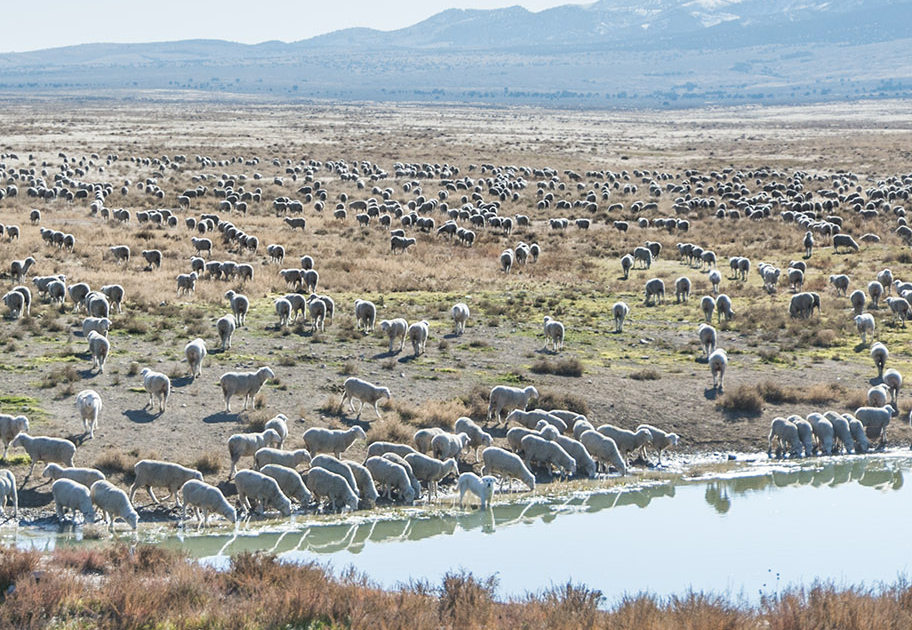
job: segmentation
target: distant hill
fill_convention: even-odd
[[[518,6],[492,10],[447,10],[406,28],[393,31],[347,29],[291,43],[272,41],[250,46],[211,39],[141,44],[95,44],[0,55],[0,93],[119,94],[125,90],[190,89],[220,93],[266,94],[282,99],[425,100],[543,104],[592,107],[679,106],[748,102],[783,103],[912,95],[912,1],[890,0],[603,0],[587,5],[566,5],[534,13]]]

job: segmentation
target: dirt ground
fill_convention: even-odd
[[[228,468],[227,439],[283,412],[290,420],[288,447],[302,446],[301,433],[311,426],[363,425],[370,439],[405,439],[420,426],[451,424],[460,414],[484,423],[484,396],[494,384],[536,385],[545,404],[585,411],[592,424],[612,423],[629,429],[645,421],[681,435],[680,453],[764,451],[771,418],[827,410],[854,411],[877,378],[866,347],[859,344],[848,303],[827,285],[828,274],[850,272],[853,289],[863,287],[886,265],[900,278],[909,279],[907,246],[894,235],[896,217],[885,215],[865,222],[840,208],[851,234],[876,231],[884,241],[844,257],[821,245],[810,262],[805,288],[823,294],[822,313],[805,322],[788,320],[789,283],[768,295],[754,270],[746,284],[728,279],[728,256],[745,255],[784,267],[801,256],[801,228],[778,220],[722,222],[705,212],[693,212],[688,234],[634,227],[621,235],[611,221],[672,216],[675,194],[664,191],[654,212],[630,209],[634,200],[649,200],[647,182],[663,172],[679,183],[688,172],[776,170],[826,176],[807,188],[825,189],[834,173],[851,169],[863,188],[912,170],[908,103],[882,102],[791,108],[605,113],[447,107],[263,106],[248,102],[170,101],[148,95],[134,102],[5,102],[1,162],[9,169],[32,169],[51,184],[65,154],[84,170],[80,181],[114,184],[105,206],[132,210],[172,208],[181,221],[173,230],[92,217],[87,200],[45,202],[28,197],[23,179],[14,180],[20,195],[0,200],[0,224],[21,226],[20,240],[0,239],[4,293],[15,284],[8,274],[10,261],[31,255],[38,259],[26,282],[36,294],[30,318],[0,321],[0,412],[28,415],[34,434],[70,437],[78,444],[76,465],[98,467],[126,486],[134,461],[158,457],[205,469],[208,482],[224,482]],[[341,192],[351,200],[378,196],[370,187],[391,188],[403,205],[417,196],[402,186],[417,177],[393,177],[396,162],[457,165],[460,177],[482,178],[482,164],[552,167],[564,189],[553,190],[557,199],[579,200],[580,193],[566,171],[627,171],[639,193],[613,192],[595,215],[578,207],[538,209],[534,175],[516,201],[504,201],[500,215],[529,214],[533,224],[508,236],[484,228],[472,249],[410,231],[419,241],[406,255],[391,255],[385,227],[357,228],[351,210],[345,222],[331,218]],[[175,275],[189,272],[190,236],[183,218],[216,211],[215,181],[241,174],[245,188],[263,187],[263,201],[226,218],[261,240],[258,253],[238,252],[213,234],[213,259],[252,263],[256,278],[247,284],[200,279],[193,297],[175,297]],[[37,297],[31,278],[61,272],[69,283],[123,284],[127,295],[123,312],[112,314],[111,353],[103,375],[93,370],[80,329],[83,315]],[[698,300],[711,289],[704,272],[679,262],[674,245],[682,240],[714,247],[737,317],[716,327],[731,360],[723,394],[715,391],[694,331],[702,319]],[[306,230],[292,232],[271,209],[275,196],[302,197],[286,169],[303,162],[341,160],[351,165],[370,159],[390,175],[361,189],[323,167],[315,175],[329,194],[323,213],[305,203]],[[279,328],[272,301],[288,291],[277,271],[312,253],[320,276],[319,292],[334,297],[337,312],[322,334],[301,323]],[[352,302],[359,297],[375,301],[379,319],[429,320],[432,333],[425,354],[387,353],[387,339],[354,328]],[[236,398],[227,414],[216,380],[224,371],[252,369],[269,364],[276,374],[247,413]],[[393,398],[379,422],[367,408],[361,418],[338,407],[342,381],[351,374],[391,388]],[[233,288],[251,297],[251,313],[227,352],[218,352],[215,321],[229,311],[222,293]],[[138,373],[143,366],[170,374],[174,388],[165,414],[150,413]],[[88,387],[101,393],[105,407],[94,440],[83,440],[74,405],[75,394]],[[890,366],[908,374],[908,332],[878,310],[878,338],[891,348]],[[19,495],[27,519],[46,516],[53,504],[39,464]],[[652,268],[621,279],[618,258],[646,240],[662,242],[663,254]],[[521,240],[542,244],[542,259],[502,274],[498,254]],[[772,384],[786,391],[785,402],[769,395],[758,410],[742,409],[724,397]],[[549,314],[567,325],[566,350],[556,354],[545,350],[540,321]],[[182,348],[197,336],[211,348],[200,379],[189,379]],[[41,244],[40,227],[74,233],[78,244],[72,253]],[[666,305],[643,307],[642,282],[660,276],[668,288]],[[909,445],[908,404],[900,398],[900,415],[889,428],[891,447]],[[473,313],[464,336],[455,337],[447,311],[457,301],[467,302]],[[547,228],[548,217],[594,217],[592,228],[555,233]],[[620,299],[633,308],[623,334],[615,334],[609,308]],[[210,191],[187,210],[177,208],[176,195],[202,182]],[[690,302],[675,305],[673,282],[685,274],[695,283]],[[104,256],[109,245],[130,244],[134,258],[123,268]],[[166,256],[161,269],[147,270],[139,251],[155,247]],[[21,449],[11,449],[8,464],[22,484],[27,469]],[[264,247],[279,242],[288,250],[283,265],[269,264]],[[443,177],[420,179],[423,196],[436,199]],[[179,154],[189,158],[177,168],[142,160]],[[578,377],[549,374],[562,359],[582,372]],[[162,200],[137,189],[149,177],[165,191]],[[357,442],[348,456],[362,458],[367,445]],[[507,428],[487,425],[499,444]],[[759,176],[742,178],[756,191],[763,186]],[[582,176],[584,193],[601,177]],[[41,222],[29,223],[31,208],[41,209]],[[202,165],[195,156],[210,156],[221,163]],[[624,204],[622,211],[603,212],[612,202]],[[447,218],[435,210],[438,227]]]

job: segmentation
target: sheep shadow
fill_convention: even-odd
[[[177,388],[184,387],[193,383],[194,379],[189,375],[183,376],[171,379],[171,383],[173,388]]]
[[[31,488],[26,489],[24,480],[18,491],[18,500],[20,508],[32,508],[43,507],[53,503],[53,497],[50,488],[49,479]],[[38,488],[47,487],[47,491],[39,491]]]
[[[383,352],[376,354],[371,357],[372,360],[377,360],[394,357],[402,351],[394,351],[390,352],[390,351]]]
[[[883,378],[878,376],[879,377],[873,377],[868,380],[868,382],[871,386],[875,386],[883,384],[884,382]]]
[[[211,414],[203,418],[203,422],[208,424],[230,422],[237,422],[240,418],[240,412],[228,412],[223,410]]]
[[[126,416],[131,422],[138,424],[145,424],[153,421],[162,415],[162,412],[154,413],[150,412],[145,407],[139,410],[125,410],[122,415]]]
[[[402,364],[410,363],[417,360],[420,355],[416,355],[412,354],[411,355],[407,355],[402,357],[398,359],[398,363],[404,363]]]
[[[93,372],[94,368],[87,368],[82,370],[77,370],[77,372],[83,380],[90,380],[102,374],[102,372]]]
[[[339,422],[349,427],[358,426],[362,428],[366,432],[370,429],[371,425],[371,421],[364,420],[359,417],[350,418],[343,414],[338,417]]]
[[[695,357],[694,361],[697,363],[702,364],[708,364],[708,357],[702,356],[697,356],[699,357]]]
[[[83,433],[81,434],[68,436],[65,438],[71,442],[78,447],[82,446],[89,438],[90,433]]]
[[[858,343],[854,348],[854,352],[859,353],[865,350],[868,346],[867,344],[863,343]]]
[[[708,400],[715,401],[719,396],[719,392],[717,388],[714,387],[710,388],[704,388],[704,397]]]

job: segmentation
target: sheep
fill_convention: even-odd
[[[798,436],[804,450],[804,456],[808,457],[812,456],[814,451],[813,435],[813,427],[808,421],[803,419],[798,416],[793,417],[791,416],[786,420],[793,422],[797,428]]]
[[[266,365],[253,372],[226,372],[220,377],[219,382],[226,404],[226,412],[230,414],[230,399],[234,396],[242,396],[244,400],[244,411],[248,408],[249,403],[258,393],[266,381],[275,379],[275,375],[271,368]]]
[[[501,266],[503,273],[510,273],[512,266],[514,262],[514,253],[512,249],[507,249],[502,252],[500,256],[500,260]]]
[[[355,439],[366,439],[366,434],[360,426],[354,426],[347,430],[336,430],[317,427],[312,427],[304,432],[303,437],[307,450],[314,456],[323,453],[331,453],[337,458],[354,443]]]
[[[497,480],[492,476],[479,477],[472,472],[467,472],[460,475],[456,485],[456,489],[459,494],[459,506],[462,507],[464,496],[468,491],[479,498],[481,503],[480,509],[484,510],[489,506],[494,492],[494,486]]]
[[[494,476],[500,478],[499,487],[502,491],[504,481],[508,479],[516,479],[525,484],[529,491],[535,491],[535,477],[519,456],[515,454],[498,447],[488,447],[482,453],[483,466],[482,471],[482,476]]]
[[[864,425],[856,418],[849,415],[851,414],[843,414],[849,422],[850,434],[855,444],[855,453],[860,454],[866,454],[870,448],[870,443],[866,437]]]
[[[839,445],[840,443],[847,453],[854,453],[855,449],[854,439],[852,438],[849,423],[845,416],[833,411],[828,411],[823,415],[832,423],[835,440],[837,446],[834,450],[839,451]]]
[[[868,313],[865,314],[857,315],[853,318],[856,324],[856,328],[861,337],[861,341],[863,345],[867,345],[867,334],[874,334],[876,324],[874,317]]]
[[[715,306],[717,313],[717,319],[720,323],[723,316],[724,316],[727,322],[734,318],[735,313],[732,309],[732,303],[730,298],[725,294],[720,294],[716,299]]]
[[[812,413],[807,416],[807,422],[811,424],[817,448],[821,452],[826,455],[832,455],[835,444],[835,434],[833,425],[829,420],[819,413]],[[795,417],[795,419],[800,419],[800,417]],[[789,419],[793,421],[791,416]]]
[[[280,438],[278,445],[277,445],[280,450],[283,446],[284,442],[288,435],[287,423],[288,419],[284,414],[278,414],[265,423],[263,429],[272,429],[276,431]]]
[[[713,288],[713,293],[719,293],[719,286],[722,280],[722,274],[718,269],[714,269],[708,273],[708,279],[711,284]],[[689,297],[689,290],[688,295]]]
[[[354,309],[356,321],[356,329],[363,329],[366,334],[372,333],[376,317],[376,306],[371,302],[366,300],[356,299],[354,303]]]
[[[905,321],[912,316],[912,307],[906,299],[902,297],[887,297],[885,299],[892,312],[892,322],[894,323],[897,316],[899,317],[902,327],[905,328]]]
[[[614,441],[618,449],[626,462],[631,452],[641,451],[645,444],[652,442],[652,436],[648,428],[639,428],[635,431],[626,430],[610,424],[604,424],[599,426],[596,430],[600,434],[610,438]]]
[[[101,318],[93,317],[87,317],[83,319],[82,330],[84,338],[88,339],[89,333],[93,331],[101,335],[106,337],[110,329],[112,323],[110,319],[106,317]]]
[[[21,283],[31,267],[36,264],[36,259],[30,256],[23,260],[13,260],[10,265],[10,274],[16,283]]]
[[[254,468],[259,471],[264,465],[274,464],[284,466],[290,468],[296,468],[302,464],[310,464],[312,460],[310,453],[305,449],[298,449],[290,451],[284,451],[279,448],[267,447],[261,447],[254,454]]]
[[[708,324],[702,323],[699,326],[697,331],[701,346],[701,348],[705,356],[709,357],[710,355],[715,349],[717,341],[717,334],[715,328]]]
[[[546,339],[546,343],[545,347],[546,351],[550,345],[555,353],[563,349],[565,332],[564,324],[548,316],[544,316],[544,320],[543,328]]]
[[[861,422],[865,429],[865,433],[868,438],[872,440],[879,439],[879,443],[878,448],[884,448],[886,444],[886,430],[891,418],[893,414],[893,409],[889,405],[882,407],[861,407],[856,410],[854,417]]]
[[[889,357],[889,351],[883,343],[879,342],[875,342],[871,347],[870,354],[878,371],[878,378],[882,378],[886,362]]]
[[[376,488],[373,478],[369,470],[363,465],[357,462],[350,460],[342,460],[350,469],[354,477],[357,484],[357,492],[363,505],[368,508],[374,506],[379,495]]]
[[[622,476],[627,474],[626,456],[622,455],[614,439],[595,430],[587,429],[580,434],[579,440],[597,463],[597,472],[601,469],[608,473],[609,466],[613,466]]]
[[[647,269],[651,268],[651,265],[653,261],[653,255],[650,249],[646,247],[637,247],[634,249],[633,256],[634,264],[641,263],[641,267]]]
[[[468,434],[464,433],[450,433],[444,432],[433,437],[431,441],[431,452],[434,457],[443,460],[453,457],[458,459],[460,455],[470,443],[470,438]]]
[[[17,434],[10,443],[10,447],[22,446],[30,458],[31,464],[26,477],[30,477],[37,462],[42,461],[50,463],[57,463],[69,467],[74,467],[73,458],[76,451],[75,445],[70,441],[66,439],[42,436],[31,436],[24,431]]]
[[[664,450],[671,446],[677,446],[680,437],[674,433],[669,433],[648,424],[642,424],[636,427],[636,432],[644,429],[648,430],[651,435],[651,439],[649,443],[656,449],[658,456],[658,465],[661,465],[661,455]],[[648,460],[646,450],[647,443],[642,446],[643,458]]]
[[[105,475],[101,472],[93,468],[79,468],[73,467],[65,468],[56,463],[49,463],[42,472],[41,477],[56,480],[62,478],[66,478],[88,487],[97,481],[106,479]]]
[[[412,453],[405,456],[405,461],[411,468],[415,477],[419,480],[425,482],[428,486],[429,498],[434,499],[438,493],[438,483],[450,473],[457,477],[459,473],[458,468],[455,458],[449,458],[442,461],[426,455],[418,453]]]
[[[332,510],[336,511],[338,502],[341,509],[355,510],[358,506],[358,499],[347,481],[340,475],[323,468],[313,468],[306,474],[305,481],[306,488],[312,493],[313,498],[319,502],[324,497],[330,500]]]
[[[69,479],[62,478],[55,481],[52,485],[52,495],[54,499],[57,518],[62,522],[65,518],[66,509],[72,510],[74,514],[78,511],[82,513],[86,523],[92,523],[95,519],[95,513],[89,488]]]
[[[311,330],[315,332],[318,329],[322,331],[325,329],[325,320],[327,313],[327,307],[325,302],[317,297],[316,294],[312,294],[307,300],[308,311],[311,318]]]
[[[232,312],[236,318],[237,325],[242,326],[245,324],[247,314],[249,310],[249,299],[242,294],[237,293],[232,290],[230,290],[225,293],[225,298],[229,300]]]
[[[873,309],[879,309],[879,301],[884,294],[884,288],[882,284],[876,280],[869,283],[867,289],[871,299]]]
[[[178,507],[182,506],[177,492],[186,482],[192,479],[202,481],[203,477],[199,471],[182,466],[175,463],[147,459],[137,462],[134,466],[134,481],[130,488],[129,497],[131,504],[135,505],[135,494],[138,489],[145,488],[153,502],[157,504],[161,503],[153,492],[153,487],[166,487],[170,493],[163,500],[167,500],[173,496]]]
[[[576,472],[576,461],[561,447],[557,443],[535,435],[526,435],[521,441],[525,465],[531,469],[532,462],[544,463],[550,474],[552,465],[558,468],[559,473],[568,476],[573,476]]]
[[[681,303],[682,301],[686,303],[690,295],[691,289],[691,282],[689,278],[685,277],[680,277],[675,280],[675,293],[676,303]]]
[[[902,376],[900,372],[893,368],[891,368],[884,371],[883,376],[883,383],[889,390],[892,406],[897,409],[897,400],[899,392],[902,386]]]
[[[654,278],[646,282],[645,287],[645,305],[648,306],[654,303],[664,303],[665,289],[664,282],[658,278]]]
[[[582,475],[589,478],[595,477],[597,473],[597,464],[583,444],[575,439],[560,435],[556,435],[552,440],[567,452],[576,462],[577,472]]]
[[[701,309],[704,314],[705,320],[707,323],[711,322],[711,319],[716,306],[716,300],[711,296],[705,296],[701,299],[701,303],[700,305]]]
[[[139,516],[131,504],[126,493],[106,480],[102,479],[93,483],[90,488],[90,495],[92,503],[100,509],[104,519],[110,530],[114,532],[114,523],[117,518],[123,519],[135,532],[139,521]]]
[[[81,420],[83,421],[84,431],[83,435],[89,435],[90,439],[94,439],[94,431],[98,425],[98,421],[102,408],[102,401],[100,395],[94,390],[89,389],[81,391],[76,397],[75,402],[77,411]]]
[[[84,304],[88,315],[102,318],[110,316],[110,304],[105,296],[99,292],[89,292],[84,299]]]
[[[90,331],[88,337],[89,351],[91,355],[93,363],[93,368],[98,368],[100,373],[104,373],[104,365],[110,349],[110,343],[107,338],[94,331]]]
[[[367,450],[367,457],[376,456],[380,456],[391,452],[403,457],[416,452],[415,449],[408,445],[384,441],[377,441],[370,444]]]
[[[129,246],[123,245],[113,246],[108,248],[108,250],[115,263],[119,264],[122,263],[125,265],[129,262],[131,254]]]
[[[438,427],[428,427],[430,428],[421,429],[415,432],[413,439],[416,445],[418,452],[426,454],[430,450],[432,441],[435,436],[444,433],[444,430]]]
[[[788,447],[788,451],[792,457],[801,457],[802,444],[799,438],[797,426],[793,423],[784,418],[778,417],[771,422],[770,432],[768,438],[768,456],[772,457],[773,440],[777,440],[777,457],[781,456],[783,447]]]
[[[15,475],[9,469],[0,469],[0,515],[5,516],[5,507],[11,500],[14,510],[14,519],[18,521],[18,495]]]
[[[620,263],[622,268],[623,278],[626,281],[629,277],[629,272],[633,267],[635,262],[633,256],[626,254],[621,258]]]
[[[426,351],[426,343],[429,336],[429,325],[427,321],[421,319],[421,321],[413,323],[408,327],[406,335],[413,347],[413,355],[416,356]]]
[[[859,289],[854,291],[848,296],[854,312],[855,316],[861,315],[864,309],[866,298],[865,292]]]
[[[261,515],[266,508],[270,507],[279,511],[283,516],[288,517],[291,513],[291,502],[282,491],[278,483],[274,478],[259,472],[251,470],[242,470],[234,477],[238,495],[238,502],[248,515],[252,510],[252,504],[257,504],[258,511]]]
[[[47,285],[47,293],[51,303],[63,304],[66,296],[66,287],[65,283],[59,280],[55,280]],[[30,315],[30,310],[27,305],[26,313]],[[28,297],[25,302],[29,302]]]
[[[790,300],[789,309],[790,318],[809,318],[813,312],[815,301],[814,294],[807,292],[803,292],[792,296]]]
[[[400,339],[399,350],[400,352],[404,345],[406,335],[408,328],[408,324],[406,320],[402,318],[398,318],[391,320],[382,320],[380,323],[380,329],[389,339],[389,352],[393,353],[393,346],[396,339]]]
[[[394,488],[405,503],[410,504],[415,500],[416,494],[405,469],[402,465],[383,457],[368,457],[364,464],[381,490],[385,489],[385,496],[390,500],[392,491]]]
[[[539,391],[533,386],[528,386],[522,389],[509,386],[496,386],[490,391],[487,415],[488,422],[494,416],[498,425],[501,421],[501,412],[504,410],[510,411],[516,409],[525,410],[530,400],[539,398]]]
[[[149,269],[156,268],[160,268],[162,261],[162,251],[155,249],[151,250],[143,250],[141,253],[142,257],[149,263]]]
[[[848,234],[834,234],[832,240],[834,252],[838,253],[840,245],[841,246],[857,252],[859,251],[859,246],[855,240]]]
[[[811,258],[814,244],[814,239],[811,231],[807,231],[803,239],[803,245],[805,248],[805,258],[807,259]]]
[[[191,242],[196,253],[196,255],[200,255],[202,252],[206,252],[207,257],[211,257],[212,244],[211,240],[207,238],[203,238],[191,237]]]
[[[708,364],[710,368],[713,380],[713,388],[722,393],[724,386],[724,376],[728,363],[727,354],[724,349],[717,348],[708,356]]]
[[[340,475],[345,479],[356,496],[360,498],[356,481],[350,468],[338,458],[327,454],[322,454],[314,457],[311,462],[311,469],[318,468],[323,468]]]
[[[628,305],[622,301],[618,301],[612,307],[612,313],[614,318],[615,332],[618,333],[622,333],[624,322],[630,310]]]
[[[259,471],[263,474],[273,478],[278,484],[283,494],[290,499],[295,499],[301,505],[306,507],[313,501],[313,497],[310,491],[306,487],[300,474],[292,468],[276,464],[269,464],[262,467]]]
[[[171,383],[169,377],[162,373],[153,371],[149,368],[143,368],[139,375],[143,381],[144,388],[149,395],[149,401],[146,406],[150,408],[150,410],[154,409],[154,404],[156,400],[159,402],[159,410],[161,414],[165,411],[167,403],[171,390]]]
[[[378,419],[382,418],[378,409],[378,402],[383,399],[390,400],[391,396],[390,390],[386,387],[377,386],[357,377],[349,377],[343,384],[343,394],[340,403],[342,406],[348,399],[350,407],[350,411],[354,412],[354,399],[359,400],[360,404],[356,417],[360,417],[363,407],[365,403],[373,407]]]
[[[451,312],[451,316],[455,324],[455,329],[454,334],[458,336],[463,334],[465,331],[465,325],[470,316],[470,311],[468,306],[464,302],[459,302],[452,307]]]
[[[477,462],[479,458],[479,449],[491,446],[493,442],[492,436],[486,432],[470,418],[466,417],[460,417],[455,422],[453,426],[453,430],[455,434],[464,433],[469,436],[469,447],[475,448],[475,461]]]
[[[843,274],[829,275],[829,281],[835,288],[837,296],[841,294],[841,295],[845,296],[848,289],[850,280],[848,275]]]
[[[506,436],[508,445],[513,452],[518,453],[522,453],[522,447],[521,442],[522,438],[528,435],[542,435],[540,431],[549,425],[543,420],[538,422],[535,429],[529,429],[522,427],[514,427],[508,430]]]
[[[4,447],[2,459],[6,459],[10,444],[15,437],[20,433],[29,433],[29,421],[26,416],[20,415],[15,417],[7,414],[0,414],[0,441],[2,441]]]
[[[581,416],[580,419],[575,422],[572,428],[572,432],[574,439],[580,441],[580,436],[584,431],[589,430],[595,430],[595,427],[583,416]]]
[[[539,422],[543,422],[554,427],[559,433],[563,433],[567,430],[567,425],[561,418],[557,417],[542,409],[536,409],[529,411],[524,411],[519,409],[515,409],[508,414],[506,418],[506,423],[515,422],[529,429],[533,429],[537,428]]]
[[[184,351],[186,359],[189,365],[191,380],[202,375],[202,365],[203,361],[207,355],[207,349],[204,339],[198,338],[186,344]]]
[[[231,523],[237,523],[237,512],[228,502],[219,488],[196,479],[190,479],[180,487],[180,494],[183,499],[182,515],[181,520],[187,521],[187,508],[194,508],[199,527],[208,526],[210,513],[215,513],[220,515]]]
[[[274,429],[270,428],[261,432],[234,434],[229,437],[228,442],[228,449],[231,460],[231,465],[228,476],[229,480],[233,478],[237,470],[237,464],[243,456],[255,456],[256,452],[265,447],[275,447],[280,443],[281,439],[279,434]]]
[[[884,385],[878,385],[868,389],[867,398],[868,406],[878,407],[882,407],[888,403],[889,393]]]
[[[230,349],[232,336],[236,328],[236,321],[234,316],[230,314],[222,317],[218,320],[216,326],[220,341],[221,349],[223,351]]]
[[[3,296],[3,301],[9,310],[11,319],[19,319],[25,310],[25,299],[21,293],[17,291],[10,291]]]

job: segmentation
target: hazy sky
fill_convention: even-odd
[[[3,33],[0,39],[0,52],[18,52],[84,43],[165,41],[197,38],[256,43],[270,40],[295,41],[346,27],[361,26],[389,30],[407,26],[448,8],[491,8],[521,5],[533,11],[564,4],[583,3],[590,0],[397,0],[159,0],[153,2],[138,2],[134,0],[46,0],[36,5],[28,1],[3,2]]]

